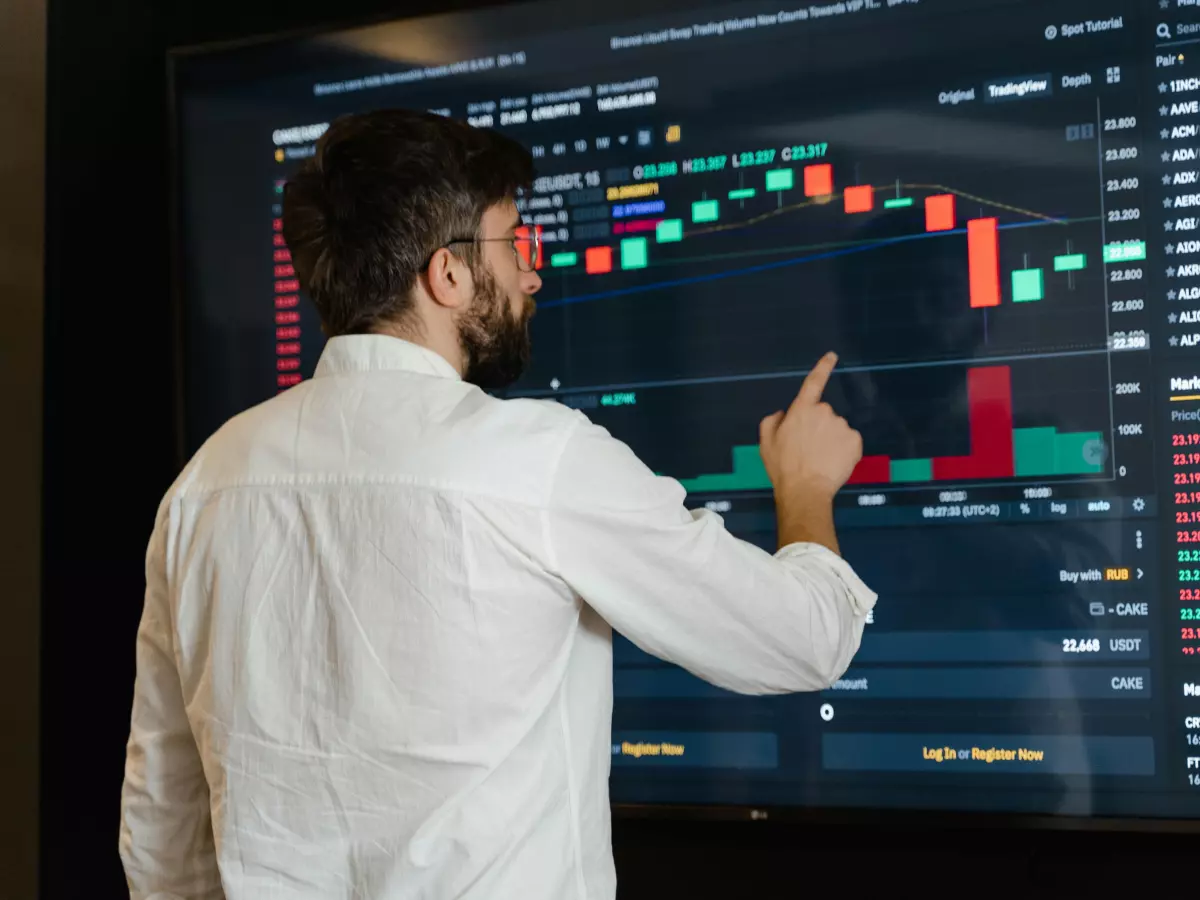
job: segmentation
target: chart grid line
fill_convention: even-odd
[[[653,380],[573,387],[549,388],[506,392],[504,396],[536,398],[563,396],[584,393],[622,391],[668,387],[766,380],[804,378],[812,369],[798,369],[785,371],[722,376],[703,376],[692,378]],[[1112,352],[1106,346],[1089,349],[1010,355],[973,357],[837,367],[835,374],[906,370],[912,369],[977,365],[1045,359],[1103,355]],[[1146,348],[1135,348],[1125,352],[1134,353],[1145,352]]]

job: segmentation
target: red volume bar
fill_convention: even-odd
[[[970,455],[955,457],[935,457],[932,462],[932,472],[934,481],[1012,477],[1014,473],[1013,425],[1011,371],[1007,365],[969,369],[967,376],[967,396],[970,438]]]
[[[970,219],[967,224],[970,297],[970,307],[977,308],[997,306],[1001,303],[998,237],[998,219],[993,218]]]
[[[886,456],[864,456],[856,466],[846,484],[864,484],[885,483],[890,481],[890,458]]]

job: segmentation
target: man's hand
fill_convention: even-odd
[[[775,491],[780,530],[779,541],[781,546],[800,540],[817,541],[837,551],[832,525],[831,499],[846,482],[862,456],[862,437],[821,398],[838,357],[830,352],[822,358],[808,375],[789,408],[767,417],[760,423],[760,452]]]
[[[845,483],[862,456],[862,437],[821,398],[837,359],[835,354],[829,353],[822,358],[808,375],[788,410],[777,412],[763,419],[760,425],[760,448],[767,472],[777,492],[804,491],[833,496]]]

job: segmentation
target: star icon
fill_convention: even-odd
[[[1170,160],[1170,151],[1163,151],[1161,154],[1161,161],[1166,162]]]
[[[1168,315],[1168,323],[1173,324],[1177,323],[1178,315],[1173,312]]]
[[[1173,335],[1169,337],[1169,342],[1170,346],[1174,347],[1178,346],[1179,340],[1177,336]]]
[[[1174,227],[1174,223],[1171,221],[1165,221],[1164,224],[1164,230],[1168,231],[1172,231]]]
[[[1160,116],[1166,116],[1169,111],[1169,107],[1163,104],[1159,109]]]
[[[1166,277],[1171,278],[1175,276],[1175,271],[1176,271],[1174,267],[1168,267],[1166,270]]]
[[[1167,298],[1170,302],[1176,299],[1176,291],[1172,289],[1167,292]]]
[[[1166,83],[1160,83],[1158,86],[1159,93],[1165,93],[1168,87]]]
[[[1170,4],[1170,0],[1159,0],[1159,5],[1160,9],[1168,9]]]
[[[1169,198],[1164,198],[1163,203],[1164,208],[1170,208],[1172,203],[1171,198],[1167,197]]]
[[[1166,140],[1169,136],[1170,132],[1168,128],[1164,128],[1160,130],[1160,138]]]
[[[1165,185],[1169,185],[1171,181],[1171,176],[1168,174],[1164,174],[1162,177],[1162,183]]]
[[[1169,255],[1175,253],[1175,246],[1171,244],[1167,244],[1165,247],[1165,252]]]

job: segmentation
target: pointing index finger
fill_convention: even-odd
[[[814,405],[819,402],[838,359],[835,353],[831,352],[824,355],[817,363],[806,377],[796,398],[798,404]]]

